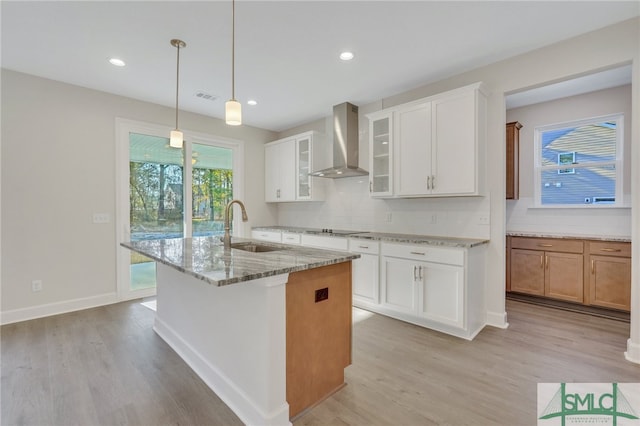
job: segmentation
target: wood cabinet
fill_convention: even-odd
[[[289,407],[290,418],[294,417],[330,395],[344,385],[344,369],[351,364],[351,330],[352,326],[351,277],[351,261],[309,270],[291,273],[286,288],[286,396]]]
[[[583,304],[627,311],[630,309],[631,265],[631,244],[627,242],[618,242],[575,239],[558,239],[509,236],[507,240],[508,253],[507,274],[507,291],[546,297]]]
[[[481,82],[454,90],[394,107],[368,115],[370,122],[370,167],[372,171],[370,185],[371,196],[406,198],[413,197],[468,196],[481,195],[486,133],[486,99]],[[381,148],[386,143],[387,148]]]
[[[523,125],[516,121],[517,122],[511,122],[506,124],[506,199],[511,199],[515,200],[519,199],[519,132]]]
[[[322,134],[312,131],[269,143],[265,145],[265,202],[320,201],[323,197],[323,186],[321,181],[314,177],[309,176],[309,173],[324,166],[324,157],[320,148],[323,138]]]
[[[511,291],[575,302],[583,303],[583,253],[584,249],[582,241],[555,239],[548,239],[517,237],[511,237],[510,267],[511,272],[510,287]]]
[[[589,301],[591,305],[628,311],[630,310],[631,254],[631,244],[622,242],[600,242],[590,241],[589,244],[588,281]]]

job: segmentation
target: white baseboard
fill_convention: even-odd
[[[38,318],[67,313],[111,304],[119,302],[116,292],[88,297],[53,303],[18,309],[0,312],[0,324],[4,325]]]
[[[628,338],[627,343],[627,351],[624,353],[626,360],[635,363],[640,364],[640,344],[632,342],[632,340]]]
[[[221,371],[209,363],[201,354],[185,341],[169,326],[157,317],[154,323],[154,330],[194,371],[239,418],[244,423],[248,425],[291,425],[288,419],[289,411],[289,406],[286,402],[279,409],[269,413],[265,413],[256,406],[244,392],[240,389]]]
[[[506,329],[509,325],[507,321],[507,312],[486,312],[486,325],[499,328]]]

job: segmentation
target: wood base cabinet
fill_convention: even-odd
[[[631,294],[630,284],[631,280],[631,248],[629,243],[609,242],[589,242],[589,259],[588,266],[589,270],[588,281],[590,301],[591,305],[621,310],[629,311]]]
[[[511,274],[510,287],[511,291],[575,302],[583,303],[583,241],[511,237]]]
[[[507,278],[507,291],[545,297],[582,304],[626,311],[630,310],[631,265],[631,244],[624,242],[614,242],[573,239],[558,239],[509,236],[507,240],[508,253]]]

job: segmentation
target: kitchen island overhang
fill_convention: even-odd
[[[341,310],[351,309],[350,291],[351,287],[350,262],[360,255],[348,253],[277,244],[268,244],[280,250],[258,253],[253,253],[238,249],[224,250],[219,240],[213,237],[196,237],[121,243],[125,247],[145,255],[157,261],[157,309],[154,329],[246,424],[280,425],[289,424],[290,412],[287,400],[287,294],[286,289],[290,273],[304,278],[304,271],[317,269],[346,263],[348,275],[340,275],[335,285],[348,286],[348,300],[341,304]],[[257,243],[250,240],[234,239],[238,243]],[[348,337],[350,341],[351,325],[349,321]]]

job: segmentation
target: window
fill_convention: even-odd
[[[535,128],[536,162],[535,166],[536,180],[536,188],[535,195],[539,207],[622,206],[622,164],[623,118],[622,114],[591,118],[565,123]]]

